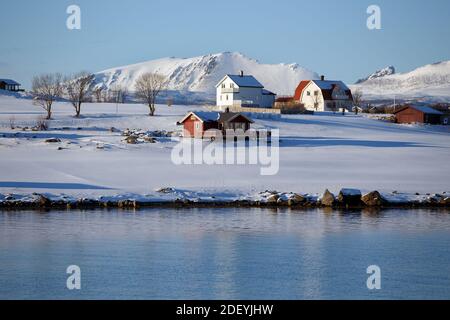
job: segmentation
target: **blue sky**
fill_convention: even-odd
[[[301,0],[225,0],[221,1],[201,0],[130,0],[126,1],[96,0],[44,0],[36,1],[24,0],[0,1],[0,77],[14,78],[28,87],[32,76],[44,72],[56,72],[69,73],[84,70],[95,72],[108,68],[169,56],[186,57],[226,51],[237,51],[265,63],[297,63],[330,78],[341,79],[350,83],[387,65],[394,65],[399,72],[408,71],[425,64],[450,59],[450,25],[447,20],[450,13],[450,1],[446,0],[344,0],[340,1],[330,0],[305,1]],[[72,4],[80,5],[82,13],[82,29],[70,31],[66,27],[66,8]],[[366,26],[367,15],[366,10],[370,4],[380,5],[382,12],[382,30],[369,31]]]

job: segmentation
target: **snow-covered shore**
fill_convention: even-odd
[[[155,143],[131,145],[124,142],[120,131],[131,129],[176,131],[182,129],[175,124],[189,110],[201,109],[201,106],[157,106],[157,117],[148,117],[146,106],[131,104],[85,104],[82,109],[83,117],[78,119],[73,118],[73,110],[70,105],[63,103],[55,104],[54,120],[50,121],[49,131],[23,131],[23,127],[32,127],[44,112],[28,100],[0,95],[0,192],[2,199],[12,195],[25,198],[35,193],[44,194],[57,198],[66,197],[72,199],[98,199],[107,197],[125,199],[161,199],[161,194],[155,191],[163,187],[171,187],[180,190],[196,199],[235,200],[253,198],[264,190],[277,190],[288,193],[309,194],[319,196],[326,188],[337,194],[342,187],[358,188],[364,193],[376,190],[388,195],[395,191],[414,197],[418,193],[423,195],[448,193],[450,189],[450,171],[447,163],[450,158],[450,127],[440,126],[397,125],[368,118],[363,116],[332,114],[300,115],[286,115],[278,119],[255,119],[257,128],[280,129],[280,170],[275,176],[260,176],[260,166],[250,165],[175,165],[171,160],[171,152],[176,142],[166,139],[161,139]],[[48,138],[56,138],[61,142],[45,143]]]

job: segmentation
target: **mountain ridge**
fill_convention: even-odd
[[[370,75],[368,77],[357,80],[355,84],[360,84],[366,81],[375,79],[394,74],[396,73],[395,67],[393,66],[389,66],[382,69],[376,71]]]
[[[320,79],[318,74],[295,63],[289,64],[282,63],[278,64],[265,64],[237,52],[222,52],[224,53],[211,54],[189,58],[182,58],[168,57],[104,70],[95,74],[95,85],[109,90],[115,86],[126,87],[130,92],[134,91],[134,83],[140,75],[146,72],[160,73],[166,77],[168,90],[174,94],[184,95],[188,94],[207,99],[215,99],[215,86],[225,74],[237,74],[242,70],[246,74],[251,74],[263,84],[265,88],[280,95],[292,95],[296,87],[301,80],[312,79]]]
[[[396,96],[400,98],[417,99],[429,99],[439,101],[450,101],[450,60],[445,60],[439,62],[425,65],[408,72],[386,75],[367,80],[358,84],[350,86],[352,90],[361,90],[364,95],[369,99],[386,98]]]

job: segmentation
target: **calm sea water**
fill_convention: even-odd
[[[155,210],[136,211],[79,211],[42,213],[28,212],[0,212],[0,299],[367,299],[450,299],[450,213],[443,211],[417,210],[413,211],[395,210],[376,212],[325,212],[321,210],[301,211],[259,209],[211,209]],[[81,291],[71,291],[66,288],[66,267],[77,264],[81,269]],[[381,269],[382,290],[368,291],[366,269],[370,265],[378,265]]]

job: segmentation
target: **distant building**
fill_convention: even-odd
[[[244,107],[267,108],[272,108],[275,102],[276,94],[265,89],[263,85],[250,75],[244,75],[242,71],[241,71],[240,75],[225,75],[216,86],[216,91],[217,93],[216,98],[218,107]]]
[[[314,111],[338,111],[344,109],[351,111],[353,107],[353,99],[351,91],[342,81],[333,81],[325,80],[323,75],[320,80],[307,80],[301,81],[295,91],[294,100],[304,105],[307,110]]]
[[[206,130],[215,129],[222,131],[222,134],[225,134],[226,130],[230,129],[234,130],[238,129],[242,129],[244,132],[250,129],[250,125],[254,122],[242,113],[226,112],[222,113],[216,112],[190,112],[178,123],[184,126],[184,130],[189,133],[189,137],[200,138],[204,138]]]
[[[396,123],[416,123],[439,124],[444,123],[445,121],[444,113],[436,110],[428,106],[422,105],[407,105],[394,113],[396,118]],[[448,118],[447,121],[448,124]]]
[[[9,91],[15,92],[22,91],[20,88],[21,84],[13,80],[9,79],[0,79],[0,89],[4,90]]]

